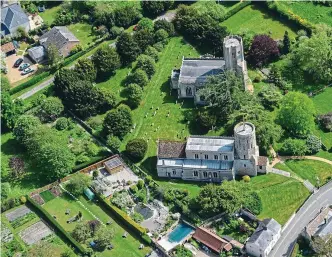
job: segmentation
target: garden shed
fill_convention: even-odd
[[[95,196],[95,195],[89,188],[85,188],[84,190],[84,194],[86,195],[89,200],[93,200]]]

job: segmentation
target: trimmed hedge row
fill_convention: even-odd
[[[251,1],[245,1],[238,4],[238,5],[231,9],[222,17],[220,22],[222,22],[226,20],[241,10],[245,7],[251,4]]]
[[[67,232],[66,232],[58,222],[45,210],[31,198],[29,197],[31,196],[27,195],[27,199],[29,203],[30,203],[44,215],[46,219],[62,233],[68,240],[80,253],[85,254],[86,254],[86,250]]]
[[[293,22],[297,24],[300,27],[304,29],[308,32],[311,33],[311,32],[314,27],[314,25],[309,22],[298,15],[294,13],[290,10],[286,9],[286,8],[279,5],[278,2],[274,1],[273,2],[267,1],[269,2],[263,2],[259,4],[262,4],[270,10],[278,14],[282,17],[291,22]]]
[[[144,240],[147,244],[151,244],[151,239],[147,236],[146,231],[147,233],[146,229],[141,226],[134,221],[124,212],[120,209],[110,203],[101,195],[97,193],[96,194],[96,195],[99,200],[103,205],[103,206],[111,212],[125,225],[132,231],[134,232]]]

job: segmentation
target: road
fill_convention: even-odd
[[[268,257],[278,257],[287,256],[292,249],[293,244],[295,243],[298,236],[309,222],[315,217],[321,208],[326,206],[332,204],[332,180],[329,183],[322,187],[314,194],[310,197],[296,214],[292,220],[281,234],[281,237],[270,253]]]

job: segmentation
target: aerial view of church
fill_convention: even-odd
[[[113,1],[109,0],[52,1],[36,0],[1,0],[1,74],[1,156],[0,193],[1,201],[0,256],[7,257],[236,257],[332,257],[332,0],[217,1],[205,0],[190,1],[162,0]]]

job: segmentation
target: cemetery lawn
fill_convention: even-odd
[[[303,186],[301,182],[297,181],[294,179],[285,177],[275,174],[269,173],[271,174],[256,176],[258,177],[252,177],[249,183],[252,189],[258,193],[262,201],[262,211],[258,217],[260,219],[269,218],[273,218],[278,221],[282,225],[286,223],[289,218],[301,205],[310,194],[308,190]]]
[[[68,26],[68,28],[76,37],[76,38],[80,40],[80,44],[85,48],[96,39],[96,36],[93,34],[92,29],[92,25],[85,23],[76,23]]]
[[[280,21],[280,19],[276,17],[271,16],[267,11],[256,5],[249,5],[244,8],[226,20],[221,23],[222,26],[226,26],[229,31],[233,34],[236,34],[245,31],[251,31],[257,34],[268,34],[271,32],[270,36],[274,39],[282,39],[285,31],[287,30],[289,34],[290,38],[295,38],[297,29],[284,22]]]
[[[302,178],[306,180],[309,180],[313,185],[317,185],[317,178],[318,176],[320,182],[319,185],[323,185],[327,181],[329,177],[332,177],[332,166],[327,163],[321,162],[322,161],[309,160],[305,159],[307,160],[287,160],[285,163],[292,171]]]
[[[276,3],[279,7],[285,9],[288,13],[293,13],[310,22],[311,23],[315,24],[324,23],[330,26],[332,26],[332,24],[331,7],[325,6],[317,3],[309,2],[296,1],[288,2],[284,1],[280,1]]]
[[[42,12],[38,14],[42,17],[43,21],[49,25],[51,25],[55,19],[58,11],[61,9],[61,5],[57,5],[59,6],[55,6],[49,9],[47,9],[43,12]]]

